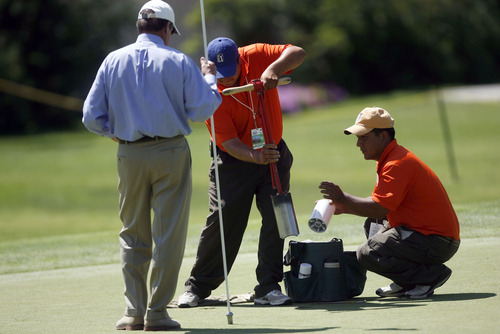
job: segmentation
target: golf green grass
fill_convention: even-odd
[[[465,239],[458,254],[448,262],[454,273],[445,285],[437,290],[433,297],[422,300],[412,300],[397,298],[380,298],[373,292],[380,286],[388,284],[387,280],[379,276],[369,273],[364,293],[360,296],[343,303],[309,303],[278,307],[255,306],[250,303],[232,304],[233,324],[229,325],[226,318],[227,305],[188,309],[168,308],[169,314],[181,323],[182,329],[179,333],[358,333],[374,331],[380,333],[496,333],[500,324],[498,314],[500,285],[498,263],[498,256],[500,249],[500,237]],[[114,324],[123,313],[122,280],[119,264],[104,265],[5,275],[0,276],[0,294],[2,298],[0,305],[1,333],[114,333]],[[252,253],[239,254],[228,280],[231,294],[243,294],[251,291],[255,283],[254,274],[256,256]],[[194,261],[193,257],[187,257],[183,264],[180,277],[186,278]],[[213,296],[225,296],[225,284],[214,292]],[[178,282],[178,293],[182,293],[183,279]]]
[[[362,218],[342,215],[333,217],[326,232],[320,235],[308,229],[307,221],[317,199],[321,197],[317,186],[324,179],[336,182],[347,192],[360,196],[369,196],[375,183],[375,161],[364,161],[353,136],[345,136],[342,130],[351,125],[363,107],[376,105],[386,108],[396,120],[395,126],[398,142],[413,151],[438,174],[449,194],[461,223],[462,247],[449,264],[453,271],[452,277],[432,298],[417,301],[378,298],[373,291],[389,281],[370,273],[363,295],[347,303],[301,304],[276,308],[239,304],[233,306],[234,325],[227,325],[226,306],[202,307],[188,310],[168,309],[171,316],[180,321],[185,333],[352,333],[359,332],[492,333],[498,331],[499,284],[500,218],[500,158],[499,103],[447,103],[447,114],[451,130],[458,180],[451,173],[434,92],[398,92],[393,94],[364,97],[286,117],[284,137],[294,154],[291,191],[301,234],[293,240],[327,240],[333,237],[341,237],[347,249],[354,249],[363,241]],[[0,142],[0,333],[114,333],[114,324],[121,316],[125,306],[119,260],[118,232],[121,226],[117,212],[116,143],[83,131],[18,137],[3,137]],[[185,257],[179,278],[176,297],[183,292],[182,286],[193,263],[199,234],[208,210],[208,132],[203,124],[193,124],[194,132],[188,137],[193,157],[193,200]],[[255,285],[256,253],[260,221],[257,211],[253,210],[239,256],[229,277],[230,294],[250,293]],[[225,295],[224,284],[213,295]]]

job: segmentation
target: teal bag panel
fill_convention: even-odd
[[[307,302],[317,299],[316,292],[318,290],[319,281],[317,278],[318,275],[313,273],[310,277],[300,279],[296,276],[290,271],[284,273],[284,280],[285,288],[289,297],[295,302]]]
[[[336,238],[326,242],[298,242],[293,240],[289,242],[289,248],[284,260],[284,264],[290,267],[290,271],[284,272],[284,282],[286,291],[289,297],[295,302],[328,302],[345,300],[362,293],[366,279],[366,270],[358,263],[354,252],[344,252],[342,240]],[[311,276],[307,278],[298,278],[300,265],[302,263],[310,263],[312,266]]]
[[[355,251],[345,251],[343,256],[344,262],[344,271],[346,286],[348,293],[348,299],[356,296],[361,295],[364,289],[366,281],[366,269],[358,262]]]

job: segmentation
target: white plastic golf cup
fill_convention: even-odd
[[[311,216],[308,223],[309,227],[314,231],[320,233],[325,232],[331,218],[335,211],[335,205],[330,203],[330,200],[326,199],[321,199],[317,201]]]
[[[312,265],[308,263],[301,263],[299,269],[299,273],[298,278],[301,279],[307,278],[310,277],[312,270]]]

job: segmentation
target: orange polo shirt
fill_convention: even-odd
[[[214,122],[217,147],[225,151],[221,144],[226,141],[237,137],[248,146],[252,147],[251,129],[262,128],[262,122],[259,117],[258,112],[258,98],[256,92],[243,92],[228,96],[221,95],[223,99],[221,104],[214,114]],[[255,79],[260,79],[261,75],[269,65],[279,58],[282,53],[291,44],[281,45],[274,45],[258,43],[239,48],[241,72],[240,79],[237,87],[248,84]],[[270,90],[266,90],[264,94],[265,98],[265,105],[274,142],[277,145],[281,139],[283,131],[282,117],[280,103],[277,88]],[[211,127],[210,120],[205,121],[211,136]],[[220,92],[227,87],[218,86]]]
[[[372,195],[373,200],[389,210],[387,217],[391,227],[403,225],[426,235],[435,234],[453,238],[459,241],[459,222],[447,193],[440,181],[433,171],[414,154],[402,146],[398,145],[395,139],[385,149],[377,165],[377,182]]]

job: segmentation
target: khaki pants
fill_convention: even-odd
[[[192,189],[191,166],[191,157],[187,140],[182,136],[171,138],[136,143],[120,144],[118,149],[117,160],[120,217],[123,223],[123,228],[120,233],[121,258],[122,268],[125,284],[126,316],[144,316],[148,319],[163,319],[167,317],[166,308],[175,293],[179,271],[183,257],[186,238]],[[151,293],[148,301],[147,276],[151,265],[150,289]],[[151,224],[151,212],[155,215]]]

